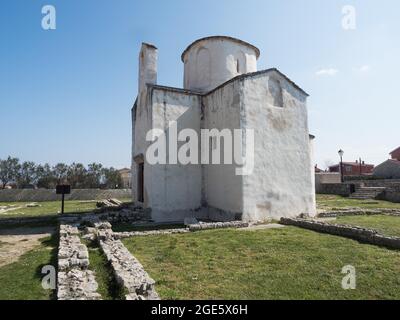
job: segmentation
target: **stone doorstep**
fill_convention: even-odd
[[[287,225],[291,225],[304,228],[311,230],[349,238],[368,243],[376,245],[380,245],[397,249],[400,249],[400,237],[387,236],[380,234],[374,229],[369,229],[361,227],[348,225],[332,224],[319,221],[313,220],[294,218],[281,218],[280,223]]]

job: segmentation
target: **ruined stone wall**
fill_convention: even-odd
[[[160,299],[155,289],[155,281],[149,276],[140,263],[127,249],[120,240],[115,239],[114,234],[111,228],[111,224],[107,222],[95,222],[92,224],[93,228],[86,228],[89,237],[91,232],[97,239],[100,246],[112,268],[116,282],[125,292],[125,300],[158,300]]]
[[[319,221],[309,220],[303,219],[285,218],[281,218],[280,223],[286,225],[291,225],[301,227],[307,229],[314,230],[319,232],[331,234],[349,238],[357,240],[363,242],[393,248],[400,249],[400,237],[393,237],[379,234],[376,230],[347,225],[332,224]]]
[[[97,291],[98,285],[95,279],[95,274],[90,270],[88,270],[89,262],[89,256],[87,248],[80,240],[78,227],[66,224],[60,224],[60,238],[58,254],[58,270],[57,293],[57,298],[60,300],[97,300],[102,298]]]

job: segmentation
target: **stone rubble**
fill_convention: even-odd
[[[88,270],[89,262],[89,256],[87,248],[84,244],[81,243],[79,236],[79,231],[77,227],[72,225],[62,224],[60,226],[60,237],[58,255],[58,277],[57,298],[60,300],[96,300],[101,299],[101,295],[96,292],[98,287],[94,273],[90,270]]]
[[[334,224],[318,221],[308,219],[292,218],[281,218],[279,223],[286,225],[291,225],[301,227],[307,229],[329,234],[336,235],[353,239],[366,243],[382,246],[385,246],[391,248],[400,249],[400,237],[395,237],[379,234],[376,230],[359,227],[355,226],[347,225]]]
[[[123,202],[117,199],[107,199],[96,202],[96,206],[97,208],[112,207],[119,207],[123,205]]]

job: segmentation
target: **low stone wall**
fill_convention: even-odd
[[[349,196],[354,190],[351,184],[334,183],[332,184],[320,184],[316,186],[316,193],[319,194],[331,194],[345,196]]]
[[[72,214],[59,216],[60,221],[65,221],[71,223],[75,223],[92,225],[97,222],[102,221],[106,221],[112,223],[131,223],[141,221],[151,221],[151,212],[148,210],[144,210],[140,208],[135,207],[131,205],[117,211],[109,211],[98,213],[76,214]]]
[[[0,202],[19,202],[17,201],[28,202],[55,201],[61,199],[61,196],[56,194],[55,190],[47,189],[8,189],[4,190],[0,190]],[[112,189],[108,190],[94,189],[72,189],[70,194],[65,196],[65,200],[98,200],[114,198],[121,199],[126,199],[132,197],[131,189]]]
[[[128,300],[158,300],[160,299],[155,289],[155,282],[146,272],[140,263],[126,248],[120,240],[115,240],[110,224],[106,222],[94,223],[94,232],[96,235],[99,242],[100,246],[112,268],[118,285],[120,285],[127,293],[125,297]]]
[[[231,221],[227,222],[221,222],[203,223],[201,222],[197,224],[192,224],[188,226],[189,230],[193,232],[194,231],[206,230],[211,229],[232,228],[242,228],[247,227],[250,225],[246,222],[240,221]]]
[[[384,191],[384,192],[382,196],[383,199],[389,201],[397,203],[400,203],[400,186],[393,186],[388,188]]]
[[[48,224],[57,223],[58,221],[58,217],[56,216],[44,216],[40,217],[18,217],[4,218],[0,218],[0,224],[1,226],[25,224]]]
[[[400,249],[400,237],[392,237],[379,234],[376,230],[347,225],[332,224],[313,220],[289,218],[281,218],[280,223],[286,225],[291,225],[307,229],[329,234],[336,235],[353,239],[362,242],[382,246],[398,249]]]
[[[400,216],[400,210],[398,209],[349,209],[351,210],[336,211],[322,212],[318,214],[319,219],[320,218],[337,217],[344,216],[348,216],[369,215],[382,215]]]
[[[345,181],[346,184],[351,184],[362,185],[365,187],[384,187],[388,188],[393,187],[399,187],[400,185],[400,179],[380,179],[370,180],[356,179],[352,179],[348,177]]]
[[[131,255],[121,241],[110,238],[104,241],[100,240],[100,246],[114,270],[115,279],[120,286],[126,289],[127,293],[126,298],[128,300],[158,300],[160,299],[154,288],[155,282],[145,271],[143,267],[135,257]]]
[[[341,175],[338,173],[322,172],[320,173],[315,173],[315,186],[317,194],[321,188],[321,185],[326,184],[340,184],[341,182]]]
[[[58,222],[70,224],[74,224],[87,223],[101,221],[108,221],[112,223],[131,223],[139,221],[151,221],[151,211],[137,208],[132,205],[127,205],[122,209],[118,209],[110,208],[117,211],[94,212],[70,214],[31,217],[18,217],[0,218],[0,226],[26,224],[43,224],[58,223]]]
[[[90,270],[88,270],[89,262],[89,256],[87,248],[84,244],[81,243],[79,236],[79,230],[75,227],[70,225],[62,224],[60,227],[60,240],[58,254],[58,273],[57,298],[60,300],[98,300],[102,298],[97,292],[98,285],[95,279],[94,273]]]
[[[122,232],[113,232],[113,235],[114,239],[121,239],[138,236],[145,236],[160,235],[175,234],[179,234],[191,232],[186,228],[178,228],[176,229],[172,229],[156,230],[142,231]]]

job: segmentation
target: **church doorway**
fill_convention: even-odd
[[[136,194],[137,198],[137,201],[143,203],[144,201],[144,159],[142,155],[135,157],[137,177],[137,190]]]

